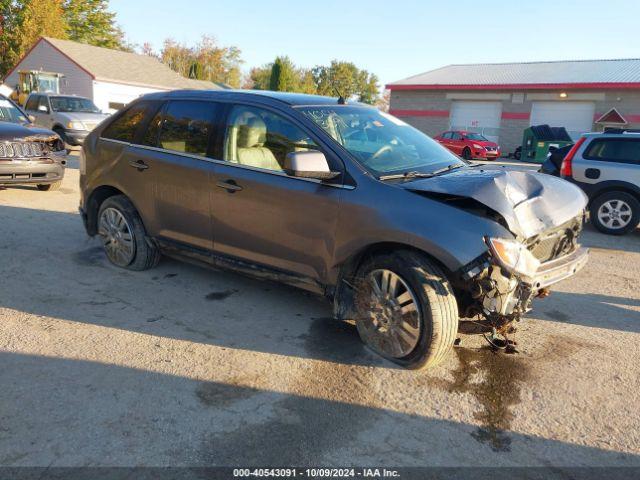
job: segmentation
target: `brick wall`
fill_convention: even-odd
[[[390,98],[390,112],[400,117],[405,121],[430,136],[435,136],[449,128],[449,115],[452,101],[447,95],[477,95],[476,100],[481,100],[482,95],[486,95],[485,100],[493,100],[498,96],[507,94],[509,100],[501,100],[503,116],[501,120],[499,142],[505,155],[514,151],[521,143],[524,129],[530,126],[529,117],[533,101],[592,101],[595,105],[596,116],[600,116],[615,107],[621,115],[627,119],[629,128],[640,128],[640,91],[631,90],[575,92],[569,91],[567,100],[560,100],[558,91],[539,91],[541,90],[518,92],[504,91],[500,92],[492,91],[455,92],[437,91],[406,90],[404,91],[392,91]],[[593,130],[602,130],[602,126],[593,124]]]

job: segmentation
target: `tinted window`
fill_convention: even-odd
[[[141,141],[142,144],[155,147],[158,146],[158,140],[163,113],[163,109],[160,109],[149,123]]]
[[[38,101],[39,97],[38,95],[33,95],[29,97],[25,107],[28,110],[34,111],[37,110]]]
[[[453,135],[450,137],[454,140],[461,140],[462,138],[463,137],[459,134],[454,132],[454,133],[450,134]]]
[[[144,117],[145,111],[148,106],[148,103],[138,103],[125,112],[120,116],[105,129],[101,137],[105,138],[127,142],[133,142],[138,127]]]
[[[447,132],[442,135],[442,138],[447,139],[451,139],[452,134],[450,133],[452,132]]]
[[[171,101],[165,111],[161,127],[159,144],[161,148],[203,156],[207,154],[207,147],[217,105],[211,102],[189,101]],[[147,134],[152,135],[155,118],[151,123]],[[148,141],[153,141],[151,136]]]
[[[583,156],[585,159],[627,163],[633,163],[640,164],[640,139],[624,138],[611,138],[609,139],[599,139],[593,140],[586,150]]]
[[[270,111],[253,107],[237,106],[232,109],[228,117],[224,151],[224,160],[243,165],[277,171],[283,171],[285,158],[288,153],[318,148],[317,144],[302,130],[290,121]]]

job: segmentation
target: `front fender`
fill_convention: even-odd
[[[345,193],[337,229],[333,275],[334,281],[341,265],[354,255],[372,245],[379,243],[392,243],[409,246],[425,252],[445,266],[450,271],[456,271],[487,251],[484,236],[507,238],[515,237],[508,230],[495,221],[481,215],[464,210],[395,186],[373,181],[359,185],[357,189]]]

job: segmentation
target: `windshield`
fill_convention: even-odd
[[[7,99],[0,96],[0,121],[7,122],[24,124],[29,123],[28,117],[10,101]]]
[[[487,141],[489,140],[482,135],[477,133],[466,133],[465,135],[467,139],[472,140],[483,141]]]
[[[61,112],[75,112],[96,113],[100,113],[100,111],[91,100],[85,98],[57,96],[58,97],[50,97],[51,106],[54,111]]]
[[[395,117],[370,107],[344,106],[301,107],[303,114],[312,120],[322,128],[337,142],[347,150],[368,170],[377,176],[408,172],[430,173],[451,165],[466,165],[460,159],[426,135]]]

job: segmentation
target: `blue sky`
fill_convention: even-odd
[[[640,2],[636,0],[547,0],[485,1],[375,0],[319,0],[225,1],[187,0],[168,2],[153,0],[111,0],[110,5],[130,41],[141,44],[147,41],[159,49],[166,37],[193,44],[204,34],[215,36],[220,44],[238,46],[242,51],[245,70],[271,61],[278,55],[289,55],[296,64],[305,67],[328,63],[333,59],[348,60],[378,75],[383,84],[451,63],[466,63],[640,57],[639,35]]]

